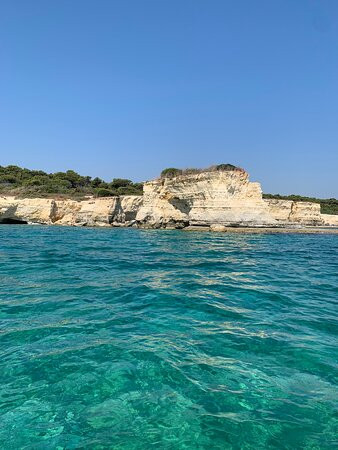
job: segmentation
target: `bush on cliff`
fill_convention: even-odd
[[[114,196],[117,194],[113,191],[108,189],[103,188],[99,188],[95,190],[95,193],[97,197],[105,197]]]
[[[133,185],[132,181],[128,179],[114,178],[110,184],[110,185],[112,188],[116,188],[125,187]]]
[[[142,195],[143,191],[143,183],[134,183],[130,180],[118,178],[109,183],[97,177],[83,176],[72,170],[64,172],[48,173],[41,171],[25,169],[12,165],[7,167],[0,166],[0,194],[14,195],[28,197],[40,196],[39,197],[58,195],[64,197],[80,198],[89,195],[99,196],[124,195]]]
[[[140,192],[140,188],[133,186],[128,186],[124,187],[119,187],[117,190],[118,194],[121,195],[138,195],[138,192]],[[143,186],[142,189],[143,191]]]
[[[31,170],[12,165],[8,166],[0,166],[0,194],[5,195],[14,195],[24,197],[52,197],[58,196],[68,198],[82,198],[89,195],[99,197],[125,195],[143,195],[143,183],[133,183],[130,179],[115,178],[109,183],[97,177],[82,176],[71,169],[65,172],[47,173],[40,170]],[[277,194],[263,194],[263,198],[272,198],[299,201],[304,201],[320,203],[322,213],[331,214],[338,214],[338,200],[334,198],[326,199],[321,199],[296,195],[285,196]],[[186,175],[210,171],[220,171],[243,170],[231,164],[222,164],[206,169],[197,169],[191,168],[184,170],[173,168],[164,169],[160,176],[172,178],[178,175]]]
[[[167,168],[163,170],[162,169],[161,176],[163,178],[172,178],[177,176],[181,174],[182,174],[183,171],[179,169],[175,168]]]
[[[231,164],[220,164],[216,166],[215,166],[217,171],[227,171],[238,170],[239,168]]]
[[[204,169],[192,168],[183,169],[171,168],[164,169],[161,173],[161,178],[171,178],[175,177],[179,175],[187,175],[198,174],[204,172],[227,171],[243,171],[243,169],[231,164],[221,164],[212,166],[209,167]]]

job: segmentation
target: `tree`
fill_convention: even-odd
[[[97,197],[105,197],[114,196],[114,192],[108,189],[102,188],[97,188],[95,192]]]
[[[125,187],[131,185],[132,185],[132,181],[128,179],[114,178],[110,184],[111,187],[114,188]]]
[[[100,186],[103,182],[103,180],[98,177],[96,177],[91,181],[91,185],[95,188]]]

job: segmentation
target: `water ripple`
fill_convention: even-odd
[[[20,226],[0,226],[0,382],[0,447],[6,449],[93,449],[225,449],[278,448],[330,449],[337,446],[338,380],[338,276],[338,240],[332,235],[256,235],[193,233],[123,229],[85,229]]]

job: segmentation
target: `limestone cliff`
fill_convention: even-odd
[[[290,223],[306,225],[322,225],[324,222],[320,210],[320,204],[312,202],[298,202],[289,200],[269,199],[264,199],[264,201],[268,207],[269,212],[276,221],[281,224],[286,224]]]
[[[136,226],[154,228],[206,227],[215,231],[220,231],[230,226],[240,227],[276,227],[304,225],[309,226],[317,225],[338,226],[338,216],[322,215],[318,203],[271,199],[263,199],[260,184],[255,182],[250,182],[248,174],[242,169],[220,171],[212,170],[197,173],[183,174],[171,178],[165,177],[144,183],[144,196],[127,196],[103,198],[90,198],[80,201],[68,199],[57,199],[0,197],[0,223],[33,223],[80,226]]]
[[[136,214],[142,201],[142,196],[125,196],[121,197],[97,198],[91,198],[87,200],[79,201],[70,200],[58,201],[55,202],[56,206],[52,218],[52,222],[64,225],[87,226],[108,226],[112,224],[116,225],[121,224],[127,225],[136,218]]]
[[[138,196],[126,196],[122,197],[100,198],[92,198],[83,201],[43,199],[36,198],[32,199],[20,199],[13,197],[0,197],[0,223],[33,223],[67,225],[78,226],[109,226],[114,223],[127,225],[135,220],[137,211],[142,201],[142,197]]]
[[[321,217],[325,226],[329,226],[338,227],[338,215],[322,214],[321,213]]]
[[[9,222],[26,222],[50,224],[52,222],[51,218],[55,207],[55,201],[51,199],[44,199],[36,198],[32,199],[28,198],[22,199],[17,199],[11,195],[7,197],[0,197],[0,222],[4,223]]]
[[[250,182],[247,172],[238,169],[225,171],[207,171],[196,174],[189,174],[179,175],[172,178],[161,178],[144,184],[143,203],[136,217],[137,222],[145,226],[156,227],[183,227],[187,225],[194,226],[208,226],[214,230],[220,230],[225,226],[265,227],[296,226],[303,225],[307,226],[332,225],[337,223],[335,218],[327,215],[321,215],[319,203],[271,199],[263,199],[260,184],[255,182]]]
[[[268,205],[263,201],[260,185],[249,181],[248,174],[244,170],[214,171],[188,175],[182,175],[171,178],[161,178],[144,184],[143,204],[136,217],[139,223],[157,227],[183,226],[187,224],[194,225],[204,225],[217,224],[241,226],[264,226],[273,225],[277,222],[269,215]]]

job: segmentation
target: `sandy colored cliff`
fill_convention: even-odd
[[[28,198],[22,199],[18,199],[12,196],[0,196],[0,222],[4,223],[14,221],[30,222],[35,223],[51,224],[53,213],[55,206],[55,201],[52,199]]]
[[[338,215],[322,214],[321,213],[321,217],[323,221],[323,224],[326,226],[338,227]]]
[[[76,226],[110,226],[114,223],[127,225],[135,219],[137,212],[142,201],[142,197],[138,196],[125,196],[123,197],[96,198],[80,201],[73,200],[33,199],[20,199],[13,197],[0,197],[0,223],[15,223],[15,222],[65,225]]]
[[[320,210],[320,204],[312,202],[298,202],[289,200],[269,199],[264,199],[264,201],[268,207],[269,213],[278,223],[283,224],[292,223],[306,225],[323,225],[324,223]]]
[[[0,197],[0,223],[34,223],[79,226],[135,226],[149,228],[171,228],[202,227],[220,232],[228,227],[254,227],[325,226],[338,227],[338,217],[320,213],[320,205],[316,203],[274,199],[263,199],[260,184],[249,180],[249,176],[243,169],[234,170],[212,170],[161,178],[145,183],[143,196],[129,196],[98,198],[90,198],[80,201],[68,199],[18,198],[11,196]]]
[[[137,215],[137,220],[141,223],[161,227],[176,224],[187,225],[185,224],[196,225],[217,224],[243,226],[262,226],[273,225],[277,222],[269,213],[267,204],[263,201],[261,189],[259,183],[253,183],[249,181],[248,174],[242,170],[226,171],[203,172],[198,174],[182,175],[172,178],[161,178],[144,184],[143,204]]]

